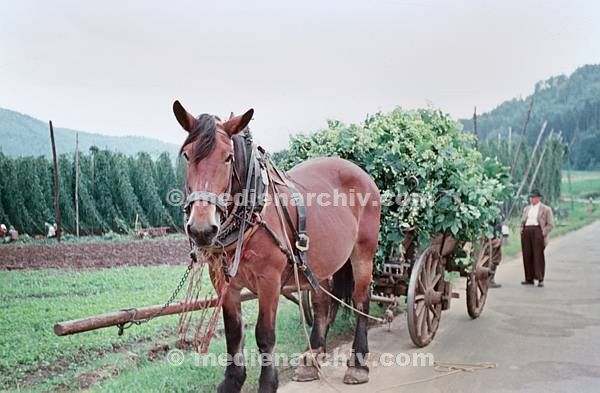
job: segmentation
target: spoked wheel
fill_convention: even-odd
[[[488,288],[489,273],[493,250],[491,240],[485,239],[480,242],[479,247],[476,253],[476,258],[473,263],[472,270],[467,277],[466,296],[468,314],[471,318],[476,319],[481,315],[487,298]]]
[[[304,316],[307,325],[312,327],[314,320],[313,310],[312,307],[311,290],[303,290],[301,293],[301,299]]]
[[[407,296],[407,314],[409,333],[413,343],[419,347],[427,346],[433,339],[438,329],[442,311],[442,303],[444,291],[444,269],[440,255],[438,251],[431,246],[421,255],[413,267],[410,279]]]

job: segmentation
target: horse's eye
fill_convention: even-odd
[[[189,161],[189,158],[186,152],[183,152],[182,156],[183,154],[183,157],[187,160],[185,161]]]
[[[233,162],[233,155],[229,155],[225,161],[225,163],[229,163]]]

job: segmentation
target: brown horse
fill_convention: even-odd
[[[368,313],[370,285],[372,279],[373,259],[377,249],[380,220],[380,194],[375,184],[366,172],[352,163],[338,158],[320,158],[304,162],[283,175],[270,165],[262,166],[264,192],[270,201],[276,202],[277,194],[288,196],[297,189],[306,206],[306,231],[310,240],[306,261],[320,286],[329,289],[339,297],[351,297],[356,309]],[[275,346],[276,314],[280,295],[285,287],[292,287],[295,282],[291,275],[290,254],[282,244],[297,244],[298,207],[288,203],[289,216],[283,221],[277,203],[267,203],[256,212],[242,237],[239,270],[231,279],[222,305],[228,354],[234,359],[239,359],[243,351],[243,327],[241,311],[240,292],[244,287],[257,294],[259,307],[255,332],[262,363],[258,392],[275,392],[278,387],[277,371],[270,358]],[[229,222],[235,207],[218,197],[229,191],[233,194],[243,190],[245,176],[252,164],[243,152],[245,139],[241,139],[253,115],[253,110],[223,122],[211,115],[191,116],[177,100],[172,106],[177,120],[189,134],[180,151],[188,161],[186,187],[191,198],[186,205],[186,232],[196,247],[212,249],[218,255],[224,246],[216,247],[225,223]],[[344,382],[353,384],[368,382],[367,351],[367,318],[358,314],[352,352]],[[334,306],[332,300],[319,289],[312,293],[315,317],[310,338],[310,348],[317,352],[324,352],[326,336]],[[226,368],[225,377],[218,388],[218,392],[240,392],[246,377],[245,365],[231,361]],[[309,380],[319,378],[315,366],[309,365],[297,370],[297,380]],[[308,279],[300,274],[302,289],[310,288]],[[233,243],[226,247],[229,256],[241,243]]]

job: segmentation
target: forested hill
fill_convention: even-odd
[[[25,156],[42,156],[51,157],[51,150],[48,123],[20,113],[6,109],[0,108],[0,152],[12,157]],[[139,152],[146,152],[155,157],[166,151],[174,158],[179,146],[154,139],[136,136],[110,136],[56,127],[55,123],[55,131],[57,150],[58,154],[75,152],[76,135],[79,131],[79,145],[81,151],[87,151],[91,146],[132,155]]]
[[[544,120],[548,121],[547,136],[551,129],[562,132],[563,137],[569,142],[575,137],[571,152],[571,161],[576,169],[600,169],[600,64],[582,66],[569,76],[562,75],[538,82],[535,86],[534,94],[525,98],[517,98],[506,101],[490,112],[478,115],[477,124],[478,133],[480,138],[498,138],[498,133],[503,137],[507,136],[510,126],[513,130],[513,141],[515,141],[522,129],[530,99],[535,98],[531,118],[527,132],[527,142],[533,146]],[[467,130],[472,131],[473,126],[472,119],[461,120]]]

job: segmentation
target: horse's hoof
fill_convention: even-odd
[[[224,380],[218,385],[217,389],[217,393],[240,393],[241,391],[241,384],[233,382],[229,380]]]
[[[294,375],[292,380],[298,382],[307,382],[319,379],[318,371],[316,367],[310,366],[306,366],[302,365],[297,367],[296,367]]]
[[[369,381],[369,370],[365,368],[348,367],[343,380],[344,384],[354,385],[366,383]]]

